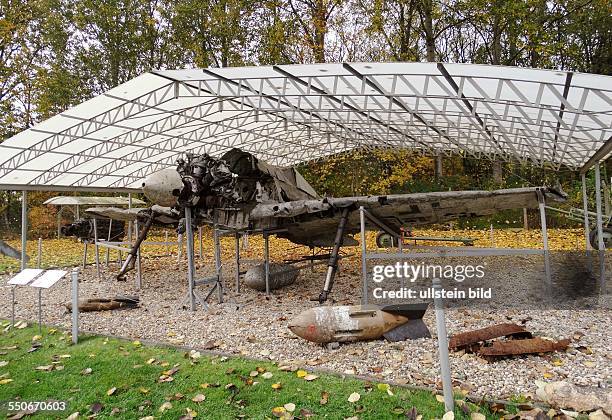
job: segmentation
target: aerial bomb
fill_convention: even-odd
[[[299,269],[289,264],[273,263],[269,263],[269,284],[270,290],[275,290],[294,283],[299,274]],[[265,264],[260,264],[249,269],[246,273],[244,279],[245,286],[255,290],[262,291],[266,291],[265,274]]]
[[[300,314],[290,322],[289,328],[293,333],[306,340],[318,343],[343,342],[349,342],[371,340],[384,337],[391,341],[420,338],[431,336],[422,319],[428,304],[409,304],[407,305],[390,305],[382,307],[374,305],[337,306],[322,306],[309,309]]]

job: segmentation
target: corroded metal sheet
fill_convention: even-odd
[[[531,337],[531,333],[522,326],[517,324],[508,323],[494,325],[484,328],[454,335],[449,339],[449,348],[453,350],[464,348],[470,346],[470,345],[500,337],[509,336],[514,336]]]

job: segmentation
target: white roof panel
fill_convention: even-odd
[[[144,176],[174,164],[183,152],[221,154],[233,147],[242,148],[273,164],[291,165],[358,147],[393,147],[416,148],[428,152],[459,152],[471,155],[485,153],[489,158],[526,161],[555,168],[581,168],[612,137],[612,77],[560,71],[484,65],[431,63],[328,63],[322,64],[171,70],[146,73],[16,135],[0,144],[0,187],[16,189],[138,189]]]

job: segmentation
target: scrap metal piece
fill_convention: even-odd
[[[390,342],[394,342],[403,341],[408,339],[431,338],[431,334],[427,326],[422,319],[409,319],[407,322],[383,334],[383,337]]]
[[[300,271],[298,268],[289,264],[273,263],[269,263],[269,284],[270,290],[278,289],[294,283],[298,276]],[[244,276],[244,285],[252,289],[260,291],[266,291],[265,276],[265,264],[260,264],[249,269]]]
[[[454,335],[450,338],[449,345],[449,349],[456,350],[468,347],[471,345],[500,337],[531,338],[532,334],[521,325],[510,323],[502,323],[476,330]]]
[[[484,357],[496,357],[516,355],[529,354],[546,353],[556,351],[561,351],[566,349],[570,343],[570,339],[565,339],[557,341],[546,340],[542,338],[536,337],[537,338],[502,341],[494,341],[491,346],[481,346],[477,353]]]
[[[425,334],[426,326],[414,323],[402,330],[396,329],[412,320],[423,322],[418,316],[425,312],[418,308],[414,313],[414,305],[405,305],[404,309],[399,307],[403,305],[392,305],[394,309],[393,313],[375,305],[356,305],[354,306],[324,306],[313,308],[303,312],[290,322],[289,328],[293,333],[306,340],[319,343],[364,341],[380,338],[394,330],[398,330],[390,335],[392,341],[398,341],[406,338],[410,338],[413,333],[417,337]],[[415,318],[407,317],[414,314]]]
[[[139,298],[131,296],[117,296],[113,298],[101,298],[79,299],[78,304],[78,308],[80,312],[100,311],[120,309],[128,309],[137,308],[139,303]],[[70,302],[64,305],[68,311],[72,312],[72,303]]]
[[[116,277],[118,281],[126,281],[126,273],[134,269],[140,245],[145,240],[150,229],[153,223],[155,217],[155,213],[151,209],[151,213],[137,239],[127,256],[125,261]]]
[[[4,242],[5,241],[0,240],[0,255],[4,255],[18,260],[21,260],[21,252],[13,248]],[[29,260],[29,258],[26,254],[25,258],[27,263]]]

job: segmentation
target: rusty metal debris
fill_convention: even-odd
[[[517,324],[509,323],[503,323],[476,330],[458,334],[451,337],[449,343],[449,349],[454,350],[462,349],[478,343],[500,337],[528,338],[532,337],[531,333],[522,326]]]
[[[80,312],[101,311],[119,309],[129,309],[138,307],[139,299],[138,297],[130,296],[119,296],[112,298],[101,298],[79,299],[78,307]],[[64,305],[71,313],[72,309],[72,303],[67,303]]]
[[[537,337],[533,338],[532,333],[528,331],[521,325],[509,323],[503,323],[494,325],[484,328],[454,335],[450,338],[449,347],[452,350],[464,350],[474,352],[485,358],[492,358],[528,354],[534,354],[565,350],[570,343],[570,339],[565,339],[558,341],[549,340]],[[510,339],[499,339],[504,337]]]
[[[4,241],[0,240],[0,255],[4,255],[12,258],[20,260],[21,258],[21,253],[4,242]],[[30,261],[28,256],[26,256],[26,257],[26,262]]]
[[[481,346],[477,353],[482,356],[487,357],[496,357],[529,354],[545,353],[549,352],[565,350],[568,346],[570,342],[570,339],[565,339],[558,341],[547,340],[542,338],[536,337],[537,338],[525,339],[520,339],[504,341],[495,341],[489,346]]]

